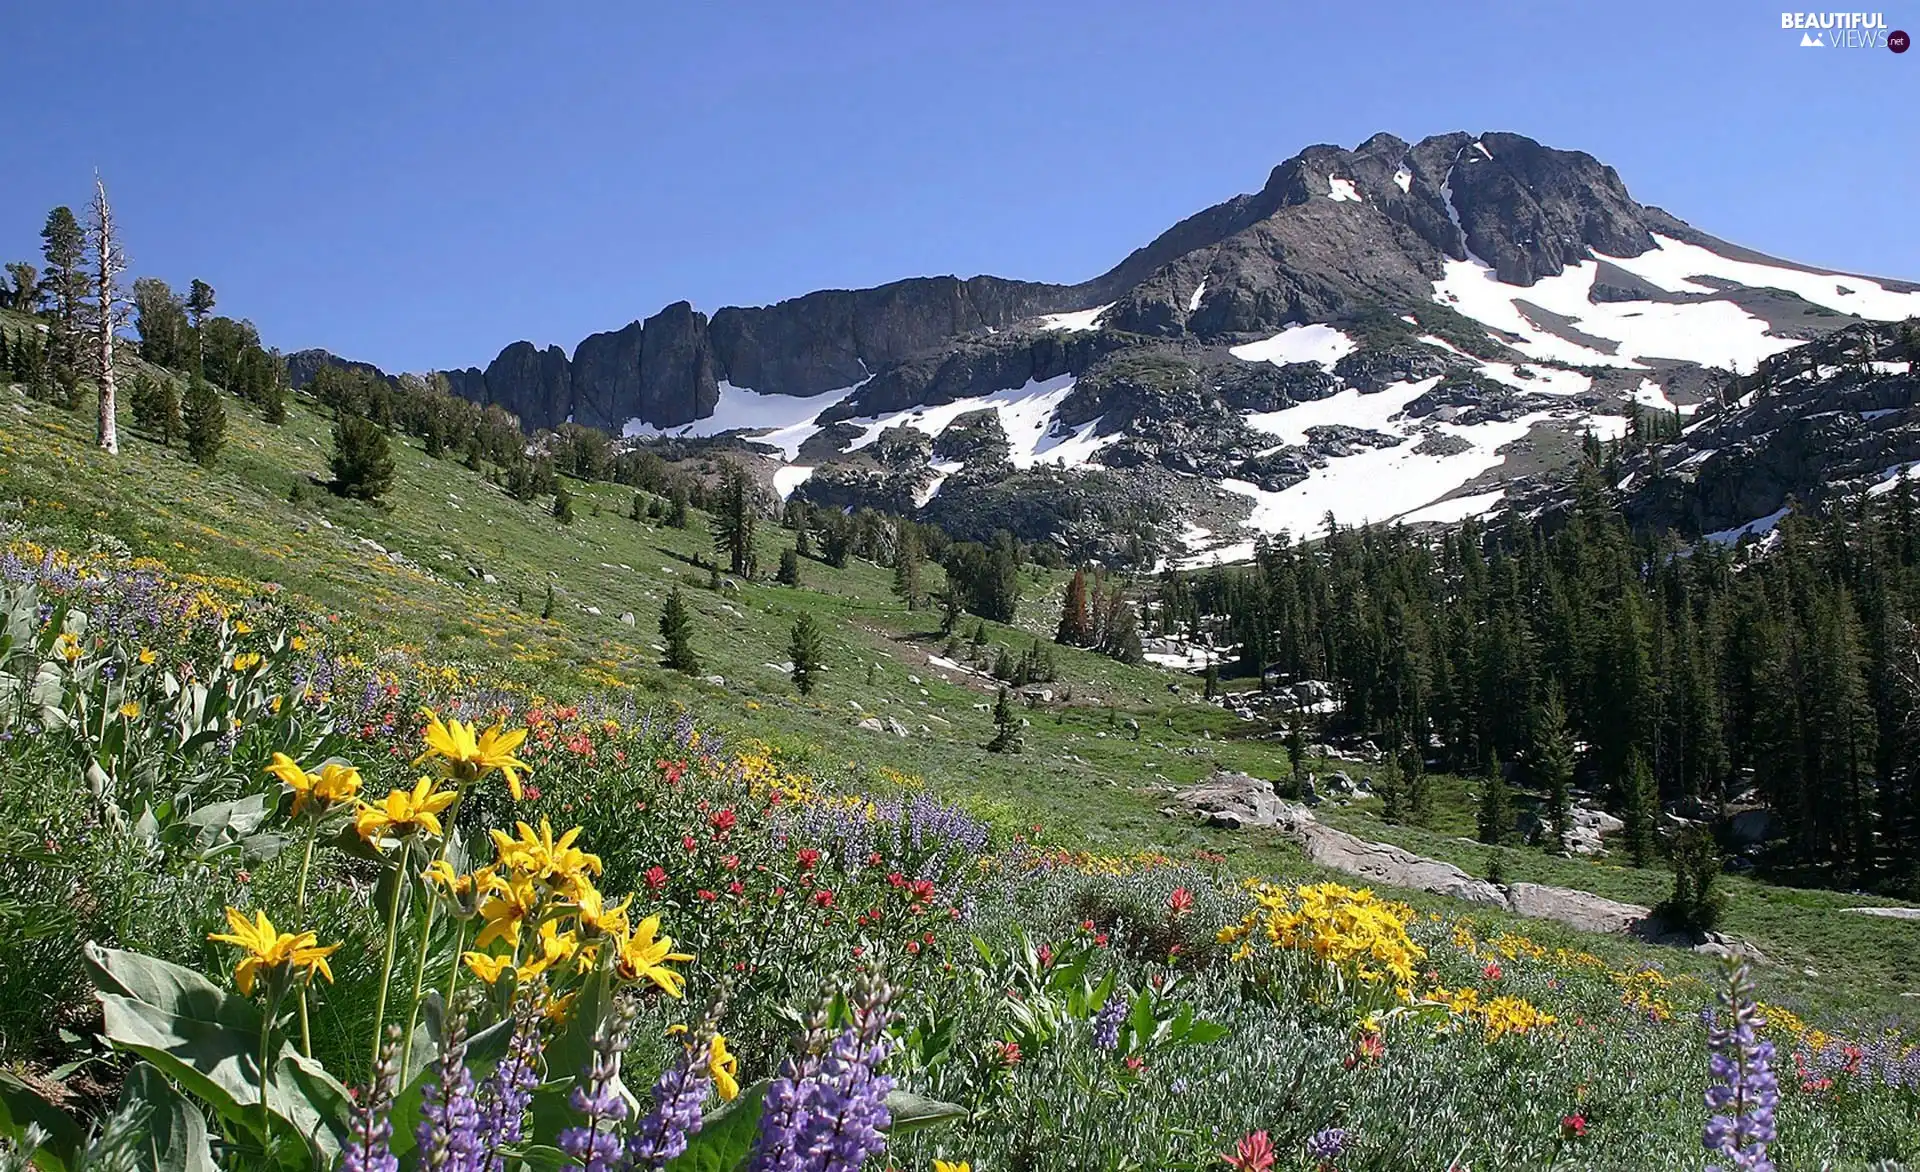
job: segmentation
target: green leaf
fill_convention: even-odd
[[[1207,1045],[1219,1040],[1229,1033],[1228,1027],[1219,1023],[1202,1020],[1194,1023],[1185,1037],[1189,1045]]]
[[[63,1172],[72,1166],[85,1144],[85,1134],[79,1123],[11,1072],[0,1070],[0,1134],[19,1142],[29,1124],[38,1124],[48,1137],[37,1151],[34,1161],[36,1167],[52,1172]]]
[[[302,1165],[329,1168],[350,1130],[352,1101],[349,1091],[321,1065],[289,1047],[276,1059],[268,1092],[268,1106],[277,1128],[298,1136],[306,1156]]]
[[[732,1172],[747,1159],[757,1136],[762,1103],[768,1084],[765,1079],[743,1089],[736,1099],[706,1116],[699,1131],[689,1138],[687,1150],[666,1165],[667,1172]]]
[[[969,1113],[966,1108],[959,1105],[929,1098],[910,1092],[895,1090],[887,1096],[886,1102],[892,1121],[888,1130],[890,1136],[903,1134],[929,1127],[966,1119]]]
[[[228,995],[191,970],[149,957],[88,944],[84,952],[94,975],[103,1012],[103,1033],[115,1047],[143,1056],[169,1078],[213,1107],[220,1115],[258,1136],[260,1121],[256,1108],[261,1100],[261,1072],[259,1068],[260,1015],[251,1002]]]
[[[140,1167],[157,1172],[216,1172],[206,1120],[202,1110],[184,1096],[151,1065],[139,1064],[129,1072],[121,1094],[121,1106],[139,1105],[145,1109],[144,1130],[138,1151]]]

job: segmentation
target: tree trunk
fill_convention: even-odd
[[[100,449],[112,455],[118,455],[114,358],[114,335],[118,297],[118,277],[125,263],[114,237],[112,215],[102,182],[96,174],[96,192],[92,207],[96,268],[95,279],[97,364],[96,375],[99,409],[97,445]]]

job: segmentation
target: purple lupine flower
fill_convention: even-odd
[[[571,1092],[569,1102],[585,1119],[585,1124],[562,1130],[556,1140],[560,1148],[574,1161],[564,1166],[567,1172],[616,1172],[621,1166],[621,1143],[617,1129],[629,1110],[617,1084],[619,1059],[626,1042],[626,1028],[631,1016],[631,1009],[616,1010],[615,1019],[596,1030],[593,1060]]]
[[[390,1117],[398,1076],[399,1027],[391,1026],[382,1047],[371,1084],[352,1109],[349,1134],[341,1152],[341,1172],[398,1172],[399,1164],[390,1147],[391,1128]]]
[[[1321,1130],[1307,1140],[1307,1153],[1310,1159],[1320,1164],[1329,1164],[1343,1153],[1351,1141],[1352,1132],[1345,1128],[1334,1127]]]
[[[625,1146],[631,1168],[649,1170],[660,1169],[687,1149],[689,1136],[698,1131],[702,1122],[702,1107],[714,1087],[703,1066],[713,1042],[707,1035],[666,1067],[653,1088],[654,1109],[639,1124]]]
[[[826,1054],[812,1083],[814,1089],[799,1146],[807,1168],[823,1172],[859,1172],[868,1157],[884,1149],[891,1116],[885,1100],[894,1087],[894,1079],[877,1072],[890,1053],[890,1042],[885,1033],[891,992],[883,983],[873,982],[861,989],[854,1007],[854,1024],[840,1035]]]
[[[799,1142],[808,1122],[815,1077],[819,1068],[819,1051],[826,1045],[826,1016],[823,1008],[815,1008],[793,1052],[784,1058],[764,1093],[758,1131],[748,1165],[749,1172],[795,1172],[802,1167]]]
[[[478,1132],[480,1118],[472,1077],[466,1066],[467,1040],[463,1015],[449,1014],[445,1022],[443,1043],[436,1064],[436,1079],[421,1089],[420,1121],[415,1130],[421,1168],[438,1172],[479,1172],[482,1150]]]
[[[531,999],[523,998],[516,1006],[515,1027],[509,1039],[507,1053],[480,1089],[480,1132],[483,1172],[503,1172],[506,1158],[500,1149],[519,1143],[524,1137],[525,1118],[538,1082],[537,1064],[540,1050],[537,1030],[539,1015]]]
[[[1127,1013],[1127,1000],[1115,992],[1105,1000],[1093,1020],[1092,1035],[1093,1045],[1099,1050],[1110,1053],[1117,1049],[1121,1025]]]
[[[1721,999],[1727,1015],[1709,1033],[1711,1085],[1705,1097],[1712,1115],[1703,1132],[1703,1146],[1711,1153],[1728,1158],[1728,1164],[1710,1166],[1709,1172],[1773,1172],[1774,1166],[1767,1156],[1768,1145],[1776,1139],[1775,1114],[1779,1098],[1777,1082],[1771,1068],[1774,1044],[1758,1036],[1759,1017],[1754,1007],[1748,969],[1743,963],[1733,970]]]

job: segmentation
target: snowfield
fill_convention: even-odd
[[[1312,361],[1328,369],[1356,348],[1352,339],[1339,330],[1327,325],[1290,325],[1269,339],[1232,347],[1228,353],[1248,362],[1266,361],[1279,365]]]
[[[776,394],[765,394],[719,382],[719,398],[713,415],[682,426],[661,429],[637,419],[628,420],[622,430],[623,436],[713,437],[732,431],[751,432],[756,440],[779,447],[788,461],[796,457],[799,447],[821,429],[812,421],[824,410],[840,402],[856,391],[860,384],[805,397]]]
[[[847,449],[855,451],[874,443],[885,429],[903,425],[937,437],[960,416],[976,410],[991,409],[997,413],[1010,442],[1009,460],[1018,468],[1030,468],[1039,463],[1076,468],[1092,465],[1099,450],[1118,439],[1119,435],[1097,436],[1098,418],[1073,430],[1057,423],[1054,415],[1071,391],[1075,379],[1069,374],[1040,382],[1031,381],[1021,387],[932,406],[926,406],[850,421],[866,429]]]

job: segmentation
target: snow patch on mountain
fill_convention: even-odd
[[[1322,324],[1290,325],[1271,338],[1230,348],[1229,354],[1248,362],[1267,361],[1279,365],[1304,362],[1314,362],[1328,369],[1356,348],[1353,340],[1340,330]]]
[[[1190,314],[1198,310],[1206,290],[1207,283],[1204,277],[1190,297],[1188,303],[1188,310]]]
[[[1352,180],[1338,177],[1329,177],[1329,198],[1335,202],[1363,202],[1363,198],[1356,188]]]
[[[1783,289],[1826,308],[1868,319],[1895,321],[1920,314],[1920,292],[1897,292],[1864,277],[1807,271],[1728,258],[1703,247],[1656,234],[1654,238],[1659,247],[1635,258],[1608,258],[1613,264],[1661,288],[1673,292],[1714,292],[1714,287],[1690,280],[1703,275],[1752,287]]]
[[[1117,435],[1098,435],[1099,418],[1070,430],[1056,421],[1056,413],[1073,389],[1074,377],[1064,375],[1043,381],[1030,381],[1023,386],[937,405],[917,407],[880,416],[850,421],[865,429],[846,450],[858,450],[874,443],[887,428],[906,425],[936,438],[961,415],[983,409],[994,409],[1010,443],[1009,461],[1023,470],[1042,463],[1078,468],[1093,464],[1099,450],[1121,438]]]
[[[1110,302],[1090,309],[1045,315],[1038,318],[1041,328],[1045,329],[1067,331],[1085,331],[1097,328],[1099,319],[1114,304]]]
[[[624,437],[711,437],[734,431],[748,432],[756,441],[780,448],[788,461],[796,457],[800,446],[821,429],[813,422],[821,412],[847,398],[858,389],[859,384],[807,397],[759,393],[721,380],[718,400],[712,415],[678,427],[660,429],[637,418],[628,420],[621,430]]]

